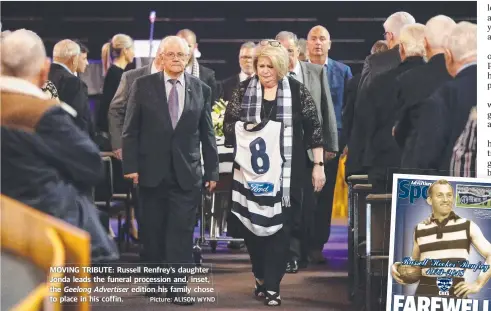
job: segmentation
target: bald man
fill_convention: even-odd
[[[177,36],[182,38],[187,42],[190,49],[190,57],[188,63],[186,67],[186,73],[191,74],[199,79],[210,87],[212,92],[211,99],[211,105],[214,105],[218,95],[218,91],[217,84],[215,76],[215,72],[211,69],[201,65],[198,61],[194,55],[197,50],[198,46],[196,34],[192,30],[188,29],[183,29],[178,32]]]
[[[325,27],[319,25],[312,28],[308,34],[307,39],[307,46],[309,58],[309,62],[320,65],[326,68],[327,78],[331,92],[338,132],[338,137],[341,137],[342,125],[342,108],[343,104],[344,90],[348,82],[352,77],[352,73],[350,67],[328,57],[331,46],[330,34]],[[311,261],[321,263],[325,261],[322,252],[324,245],[328,241],[330,233],[330,226],[335,185],[339,160],[341,153],[339,151],[334,153],[326,152],[326,162],[324,166],[326,177],[326,184],[318,197],[313,235],[311,238],[310,255]],[[339,141],[338,150],[343,150],[344,142]]]

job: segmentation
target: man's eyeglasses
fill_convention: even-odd
[[[168,52],[163,54],[168,58],[173,59],[177,56],[177,58],[182,59],[184,59],[187,55],[187,54],[179,52],[180,53]]]
[[[275,47],[280,47],[281,45],[281,43],[279,41],[275,40],[264,40],[260,41],[260,43],[261,46],[265,46],[269,45]]]

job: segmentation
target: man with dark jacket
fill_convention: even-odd
[[[401,164],[401,168],[413,169],[417,166],[414,162],[414,153],[418,152],[414,147],[416,140],[416,126],[421,113],[422,105],[422,100],[431,95],[440,86],[451,79],[446,69],[444,55],[444,41],[446,37],[456,24],[451,18],[441,15],[432,18],[427,22],[425,30],[425,44],[426,56],[429,60],[427,64],[416,68],[401,75],[397,78],[398,96],[397,118],[394,130],[394,136],[402,152]],[[417,171],[411,171],[417,174]]]
[[[366,142],[363,165],[368,171],[369,181],[372,185],[374,192],[381,193],[386,193],[390,187],[392,178],[386,170],[400,166],[400,150],[392,136],[392,129],[395,117],[397,105],[397,98],[395,81],[399,75],[412,69],[424,65],[423,56],[425,52],[424,43],[424,36],[425,26],[420,24],[414,24],[403,27],[400,33],[400,43],[399,47],[400,55],[402,61],[400,65],[376,77],[373,81],[368,90],[365,104],[369,113],[366,116]]]
[[[348,146],[349,152],[346,164],[346,176],[361,173],[366,173],[363,167],[363,162],[364,150],[366,139],[366,128],[365,115],[369,112],[365,104],[366,93],[373,80],[376,76],[385,72],[398,66],[400,62],[399,45],[400,31],[405,25],[414,24],[416,20],[409,13],[403,12],[396,12],[387,18],[384,24],[384,36],[388,44],[389,50],[385,52],[368,56],[365,61],[358,89],[353,122],[353,127],[350,134],[350,141]]]
[[[156,57],[151,64],[145,66],[140,68],[130,70],[124,73],[123,74],[118,88],[111,102],[108,112],[109,130],[111,138],[111,143],[113,151],[118,158],[121,159],[122,155],[121,151],[122,145],[121,139],[124,121],[126,113],[128,97],[130,92],[131,87],[136,79],[146,75],[153,74],[163,70],[158,56]],[[162,46],[162,42],[161,41],[156,55],[160,54]]]
[[[416,167],[429,173],[448,175],[453,149],[459,136],[463,132],[471,110],[477,104],[477,67],[476,63],[477,53],[477,25],[467,22],[461,22],[454,27],[445,43],[445,57],[447,70],[454,79],[444,84],[428,98],[424,100],[420,121],[417,127],[417,136],[414,155]]]
[[[340,146],[344,148],[344,152],[346,153],[347,147],[353,125],[354,110],[357,97],[358,86],[361,79],[361,72],[353,76],[348,82],[346,87],[344,91],[344,98],[342,110],[342,117],[343,129],[341,137],[339,138],[340,142]],[[378,40],[372,47],[371,54],[382,53],[388,50],[387,43],[383,40]]]
[[[79,45],[74,41],[66,39],[59,42],[54,46],[53,53],[53,62],[51,66],[48,78],[56,87],[60,101],[64,102],[70,106],[76,111],[75,124],[82,130],[87,133],[93,138],[95,133],[93,122],[88,100],[88,88],[80,78],[76,76],[81,50]]]

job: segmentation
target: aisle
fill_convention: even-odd
[[[254,300],[252,292],[254,283],[250,270],[249,255],[244,251],[232,251],[227,249],[225,244],[219,243],[216,254],[212,254],[205,250],[204,254],[205,262],[213,264],[213,277],[218,299],[215,304],[197,305],[189,307],[176,306],[163,303],[159,305],[147,302],[147,298],[133,294],[125,297],[124,305],[118,307],[118,310],[136,310],[140,311],[149,310],[265,310],[328,311],[350,311],[352,307],[348,304],[346,287],[347,277],[347,227],[343,224],[333,226],[331,239],[324,249],[324,254],[331,259],[328,265],[320,266],[312,266],[297,274],[286,275],[282,283],[282,291],[283,305],[278,308],[265,307],[261,301]],[[102,306],[91,308],[95,310],[108,310],[115,307]],[[135,261],[135,256],[125,256],[130,261]]]

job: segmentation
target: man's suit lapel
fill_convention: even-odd
[[[187,114],[188,114],[192,107],[191,106],[193,102],[192,99],[192,89],[196,86],[190,82],[190,79],[187,73],[184,74],[185,84],[185,89],[184,91],[185,97],[183,110],[175,129],[176,130],[180,129],[180,125],[182,122],[183,118],[186,118]]]
[[[304,62],[300,62],[300,64],[302,72],[302,76],[303,82],[306,87],[306,88],[310,90],[312,83],[311,78],[312,80],[311,73],[307,68],[307,67]]]

